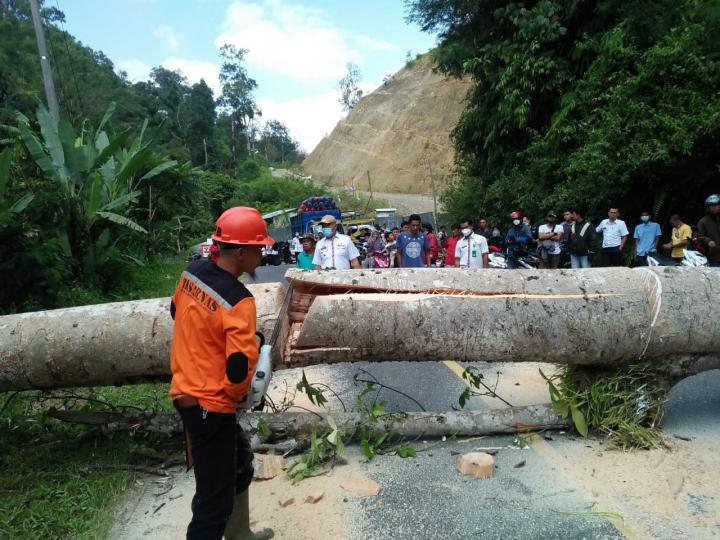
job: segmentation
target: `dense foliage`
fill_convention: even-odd
[[[0,313],[116,298],[125,279],[139,265],[152,266],[157,258],[185,257],[191,245],[206,238],[216,218],[231,204],[253,205],[264,211],[293,207],[319,190],[307,182],[272,177],[268,165],[290,166],[304,157],[283,123],[272,119],[259,126],[259,111],[252,96],[257,85],[244,68],[245,51],[226,46],[221,51],[221,96],[215,96],[204,80],[191,85],[181,72],[155,67],[147,81],[132,83],[101,53],[84,46],[63,30],[64,14],[46,4],[42,11],[61,115],[57,124],[42,105],[45,98],[28,0],[0,1],[0,271],[6,277],[0,291]]]
[[[409,19],[441,37],[433,56],[440,71],[457,76],[470,76],[475,82],[461,118],[453,134],[460,179],[445,194],[445,204],[455,215],[483,213],[504,221],[508,211],[518,206],[538,218],[547,208],[580,205],[591,215],[603,217],[608,206],[616,204],[631,221],[643,209],[650,209],[662,221],[677,211],[694,220],[702,211],[702,202],[708,193],[719,191],[720,127],[720,1],[716,0],[533,0],[515,3],[498,0],[408,0]]]

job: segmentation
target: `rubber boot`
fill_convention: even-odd
[[[267,528],[257,532],[251,532],[249,524],[249,498],[248,489],[242,493],[236,494],[233,509],[226,526],[224,536],[225,540],[268,540],[274,537],[274,530]]]

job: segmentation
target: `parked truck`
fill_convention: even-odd
[[[316,233],[316,227],[319,223],[322,217],[329,214],[335,217],[339,222],[341,219],[341,212],[332,197],[326,196],[316,196],[305,199],[298,209],[297,215],[291,218],[291,226],[293,235],[298,232],[301,235]]]

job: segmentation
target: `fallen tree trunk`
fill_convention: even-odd
[[[439,413],[423,412],[390,413],[381,417],[373,427],[376,432],[382,432],[401,437],[411,437],[474,436],[511,433],[549,429],[566,429],[570,427],[568,421],[559,417],[549,405],[532,406],[481,411],[456,411]],[[322,414],[285,412],[281,413],[247,413],[239,416],[239,423],[246,432],[258,432],[258,425],[262,418],[273,437],[308,437],[312,431],[324,432],[331,428],[326,419],[329,414],[338,426],[343,426],[348,435],[358,431],[362,425],[366,425],[366,418],[359,413],[347,412],[336,412]],[[183,431],[179,416],[175,413],[135,414],[108,412],[68,411],[54,410],[49,412],[49,416],[63,421],[104,427],[110,430],[133,431],[138,429],[166,433],[178,433]]]
[[[169,380],[169,356],[173,324],[169,311],[170,298],[112,303],[13,315],[0,317],[0,391],[102,385],[118,385],[152,381]],[[285,289],[279,284],[248,285],[256,300],[258,317],[257,324],[259,330],[270,336],[285,296]]]
[[[526,361],[611,366],[647,359],[674,377],[720,367],[720,319],[715,312],[720,301],[720,273],[716,269],[672,267],[646,268],[603,268],[578,271],[552,270],[525,271],[448,269],[444,270],[335,271],[331,272],[289,270],[286,277],[293,287],[293,298],[283,327],[285,346],[280,362],[293,366],[383,358],[429,360],[447,357],[448,343],[455,343],[456,359],[471,361],[517,362]]]
[[[667,267],[663,268],[606,268],[577,271],[553,270],[464,270],[458,269],[311,271],[288,270],[293,295],[279,323],[280,337],[274,349],[275,369],[364,360],[447,360],[448,343],[454,343],[455,360],[512,362],[525,361],[611,366],[646,360],[675,378],[720,367],[720,318],[715,313],[720,300],[720,272],[714,269]],[[0,317],[0,391],[61,387],[120,384],[168,379],[172,328],[168,298],[92,306]],[[258,328],[271,335],[286,293],[279,284],[251,286],[258,305]]]

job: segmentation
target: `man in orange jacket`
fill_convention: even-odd
[[[182,419],[189,441],[188,455],[195,470],[196,492],[192,502],[193,516],[187,530],[187,539],[256,539],[273,537],[270,529],[256,535],[249,529],[248,489],[253,473],[252,461],[253,457],[248,441],[236,421],[237,404],[248,394],[258,359],[259,349],[256,337],[256,308],[253,296],[238,279],[245,272],[252,273],[261,261],[261,248],[274,243],[259,212],[254,208],[236,207],[228,210],[218,219],[212,239],[220,247],[217,261],[202,259],[192,262],[183,273],[172,299],[171,314],[175,322],[171,352],[172,381],[170,390],[171,398]]]

